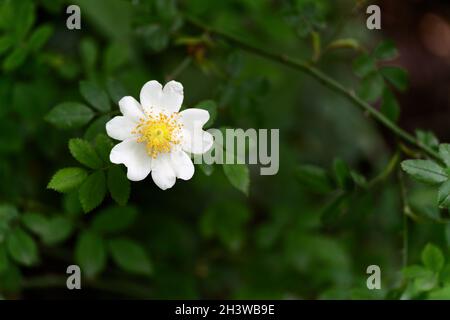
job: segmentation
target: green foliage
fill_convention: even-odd
[[[89,212],[101,204],[106,194],[106,180],[105,175],[103,171],[96,171],[88,176],[82,184],[79,189],[79,198],[83,209],[85,213]]]
[[[81,127],[89,122],[94,116],[94,114],[91,109],[82,104],[77,103],[73,102],[66,102],[58,105],[47,114],[46,120],[55,126],[61,129],[70,129],[77,128]]]
[[[55,190],[59,192],[68,192],[73,190],[81,184],[87,178],[87,173],[84,169],[75,167],[65,168],[60,170],[56,172],[48,184],[47,188]]]
[[[128,201],[130,194],[130,189],[131,189],[129,180],[127,179],[126,175],[121,167],[117,166],[113,166],[108,169],[107,176],[107,186],[112,198],[120,205],[125,205]]]
[[[450,299],[450,266],[447,255],[450,244],[450,144],[440,143],[433,131],[445,138],[446,128],[422,119],[431,129],[409,137],[399,126],[401,104],[397,94],[410,95],[408,74],[402,67],[395,41],[385,40],[369,48],[380,35],[359,27],[365,12],[353,11],[354,2],[318,0],[249,1],[166,1],[78,0],[82,13],[83,33],[67,30],[60,16],[66,7],[63,1],[0,0],[0,205],[0,298],[30,298],[38,291],[41,298],[69,298],[64,281],[59,281],[69,263],[82,266],[82,294],[100,298],[142,298],[309,299]],[[175,79],[184,85],[183,107],[206,109],[211,116],[204,128],[280,128],[280,171],[274,176],[259,176],[257,166],[199,164],[192,180],[178,182],[174,188],[161,192],[150,179],[130,183],[123,166],[110,163],[110,151],[116,143],[106,135],[105,124],[119,113],[118,101],[127,94],[138,99],[143,82],[154,79],[162,83]],[[365,268],[374,262],[382,267],[383,290],[367,290]],[[409,112],[400,122],[414,131]],[[352,103],[366,110],[365,115]],[[305,76],[303,70],[319,82]]]
[[[117,265],[124,270],[128,272],[137,274],[146,275],[150,275],[152,272],[152,266],[144,248],[139,244],[131,240],[122,238],[112,239],[109,242],[109,249],[111,253],[112,258]]]
[[[75,249],[75,261],[80,267],[83,271],[83,275],[89,278],[96,277],[99,273],[103,271],[106,266],[107,255],[105,241],[100,236],[95,233],[91,231],[84,231],[78,237]]]

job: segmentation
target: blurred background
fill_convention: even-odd
[[[429,291],[446,285],[444,281],[402,273],[403,268],[420,263],[424,245],[431,242],[447,256],[450,240],[446,219],[448,212],[435,206],[436,191],[402,176],[397,169],[400,159],[415,152],[355,106],[309,76],[238,47],[193,24],[191,19],[225,32],[266,51],[279,53],[310,63],[357,93],[432,148],[450,139],[448,121],[450,113],[450,4],[443,0],[394,0],[373,1],[337,0],[240,0],[220,1],[198,0],[36,0],[0,1],[0,297],[7,299],[87,298],[214,299],[374,299],[426,298]],[[105,136],[104,124],[118,112],[117,100],[124,95],[138,96],[144,82],[155,79],[163,83],[173,78],[184,84],[184,107],[208,103],[217,115],[212,128],[280,128],[280,170],[276,176],[260,176],[256,165],[239,171],[243,178],[234,182],[220,165],[198,167],[191,181],[178,181],[172,189],[163,192],[149,179],[132,183],[129,199],[117,199],[109,184],[107,193],[91,211],[84,214],[77,189],[62,193],[46,188],[54,173],[61,168],[80,166],[66,147],[71,138],[82,138],[97,147]],[[66,289],[66,268],[73,263],[82,266],[82,290]],[[80,81],[92,83],[109,103],[108,108],[93,104],[80,89]],[[366,29],[366,6],[377,3],[381,8],[382,30]],[[382,290],[367,290],[366,267],[378,264],[382,273]],[[81,8],[81,29],[68,30],[66,8],[73,3]],[[391,85],[378,74],[385,67],[402,68],[401,82]],[[68,102],[81,103],[80,114],[68,116],[60,106]],[[405,204],[413,213],[405,217]]]

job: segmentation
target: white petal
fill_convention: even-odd
[[[170,188],[175,184],[176,179],[176,175],[174,170],[171,165],[169,156],[166,154],[160,154],[157,158],[153,160],[152,165],[152,176],[153,180],[157,186],[163,190]]]
[[[163,91],[161,103],[160,107],[170,112],[178,112],[181,107],[184,98],[183,87],[181,83],[172,80],[164,86]]]
[[[161,106],[162,94],[163,96],[162,85],[157,81],[153,80],[144,84],[140,92],[140,101],[142,106],[145,111],[150,112],[152,108],[160,108]]]
[[[184,180],[188,180],[191,179],[195,171],[193,163],[191,159],[185,152],[181,150],[173,151],[170,155],[171,164],[177,177]]]
[[[137,124],[129,118],[122,116],[117,116],[112,119],[106,123],[106,130],[108,135],[112,138],[118,140],[124,140],[136,136],[132,132]]]
[[[208,132],[201,130],[189,130],[183,129],[182,132],[183,140],[182,145],[182,149],[187,152],[194,154],[202,154],[208,151],[212,147],[213,143],[213,136]]]
[[[110,154],[110,162],[117,164],[124,164],[127,168],[127,176],[129,180],[135,181],[139,181],[145,179],[151,171],[152,160],[146,151],[145,145],[137,142],[136,139],[128,139],[113,147]]]
[[[180,114],[180,120],[185,127],[190,128],[198,127],[202,128],[210,118],[209,112],[206,110],[194,108],[190,108],[190,109],[183,110]]]
[[[121,112],[124,116],[129,118],[134,121],[137,122],[142,118],[144,117],[144,113],[142,108],[138,101],[132,97],[130,96],[125,96],[118,102],[120,109]]]

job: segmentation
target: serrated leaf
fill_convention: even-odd
[[[106,194],[106,182],[105,175],[103,171],[97,171],[92,173],[89,177],[85,179],[79,190],[79,198],[84,212],[86,213],[92,210],[101,204]]]
[[[89,278],[92,278],[99,274],[105,268],[106,264],[107,254],[105,246],[104,241],[100,236],[95,233],[91,231],[83,231],[79,236],[76,244],[75,251],[75,261],[80,267],[84,275]]]
[[[209,112],[210,117],[208,121],[204,126],[205,129],[211,127],[215,120],[217,116],[217,105],[215,101],[211,100],[207,100],[200,102],[196,105],[193,107],[196,108],[205,110]]]
[[[383,78],[377,73],[373,73],[368,76],[362,80],[358,93],[361,99],[365,100],[369,102],[374,102],[378,100],[382,96],[385,86]]]
[[[421,254],[422,263],[423,263],[425,267],[434,272],[438,272],[443,268],[445,261],[444,255],[440,249],[434,245],[429,243],[424,249]]]
[[[243,164],[223,164],[223,170],[227,178],[234,187],[241,191],[248,196],[250,181],[250,174],[247,165]]]
[[[38,258],[38,251],[37,246],[35,242],[32,237],[19,228],[14,228],[8,235],[6,239],[6,243],[8,251],[11,257],[18,263],[26,266],[30,266],[37,262]]]
[[[129,239],[120,238],[118,239],[113,239],[109,241],[109,248],[112,257],[114,261],[119,267],[128,272],[137,274],[146,275],[150,275],[152,272],[152,265],[148,256],[143,247],[139,244]]]
[[[127,177],[123,170],[120,166],[114,165],[109,168],[107,175],[107,181],[108,189],[110,193],[112,198],[120,205],[125,205],[128,201],[130,193],[130,182]]]
[[[363,54],[354,60],[353,65],[353,70],[357,76],[363,78],[376,71],[376,61],[372,57],[367,54]]]
[[[92,221],[91,226],[93,229],[99,233],[112,234],[121,232],[129,228],[133,224],[135,220],[137,215],[137,211],[131,207],[121,207],[115,206],[102,210],[96,214]]]
[[[87,177],[87,173],[84,169],[75,167],[71,167],[67,168],[61,169],[57,171],[48,184],[47,188],[52,189],[56,191],[65,193],[73,190],[81,184]]]
[[[450,144],[442,144],[440,145],[439,146],[439,153],[442,160],[449,169],[450,167]]]
[[[381,108],[381,112],[389,119],[394,122],[397,122],[399,118],[400,114],[400,107],[396,98],[394,94],[387,88],[384,89],[384,90]]]
[[[92,82],[88,81],[80,81],[80,92],[85,99],[96,109],[101,112],[105,112],[110,111],[111,107],[108,96],[105,91],[100,88],[99,86]]]
[[[95,148],[98,154],[102,160],[106,163],[110,163],[110,158],[109,160],[111,150],[114,145],[113,141],[106,135],[104,134],[98,134],[95,139]]]
[[[382,42],[378,45],[374,51],[374,56],[379,60],[391,60],[397,57],[398,55],[398,51],[395,44],[392,40],[387,40]]]
[[[380,71],[383,76],[396,88],[401,91],[405,91],[408,87],[409,83],[408,73],[404,69],[397,67],[383,67]]]
[[[446,181],[449,178],[443,168],[436,163],[430,160],[406,160],[401,163],[402,169],[414,178],[422,182],[432,184],[438,184]]]
[[[74,102],[67,102],[58,105],[49,112],[45,118],[46,120],[56,127],[62,129],[70,129],[77,128],[81,127],[89,122],[94,116],[93,110],[82,104]]]
[[[102,161],[97,154],[93,146],[87,141],[78,138],[74,138],[69,141],[69,149],[72,156],[78,161],[88,167],[92,169],[97,169],[101,168],[103,164]]]
[[[450,210],[450,180],[448,180],[442,184],[439,189],[438,194],[438,203],[440,208],[449,208]]]

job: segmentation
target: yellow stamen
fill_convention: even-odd
[[[155,158],[161,153],[166,153],[170,152],[173,146],[180,143],[179,137],[180,135],[181,125],[178,120],[178,113],[173,113],[169,116],[162,113],[155,115],[146,114],[146,118],[140,119],[139,123],[132,132],[134,134],[139,134],[140,136],[137,141],[140,143],[145,143],[148,154],[153,158]]]

